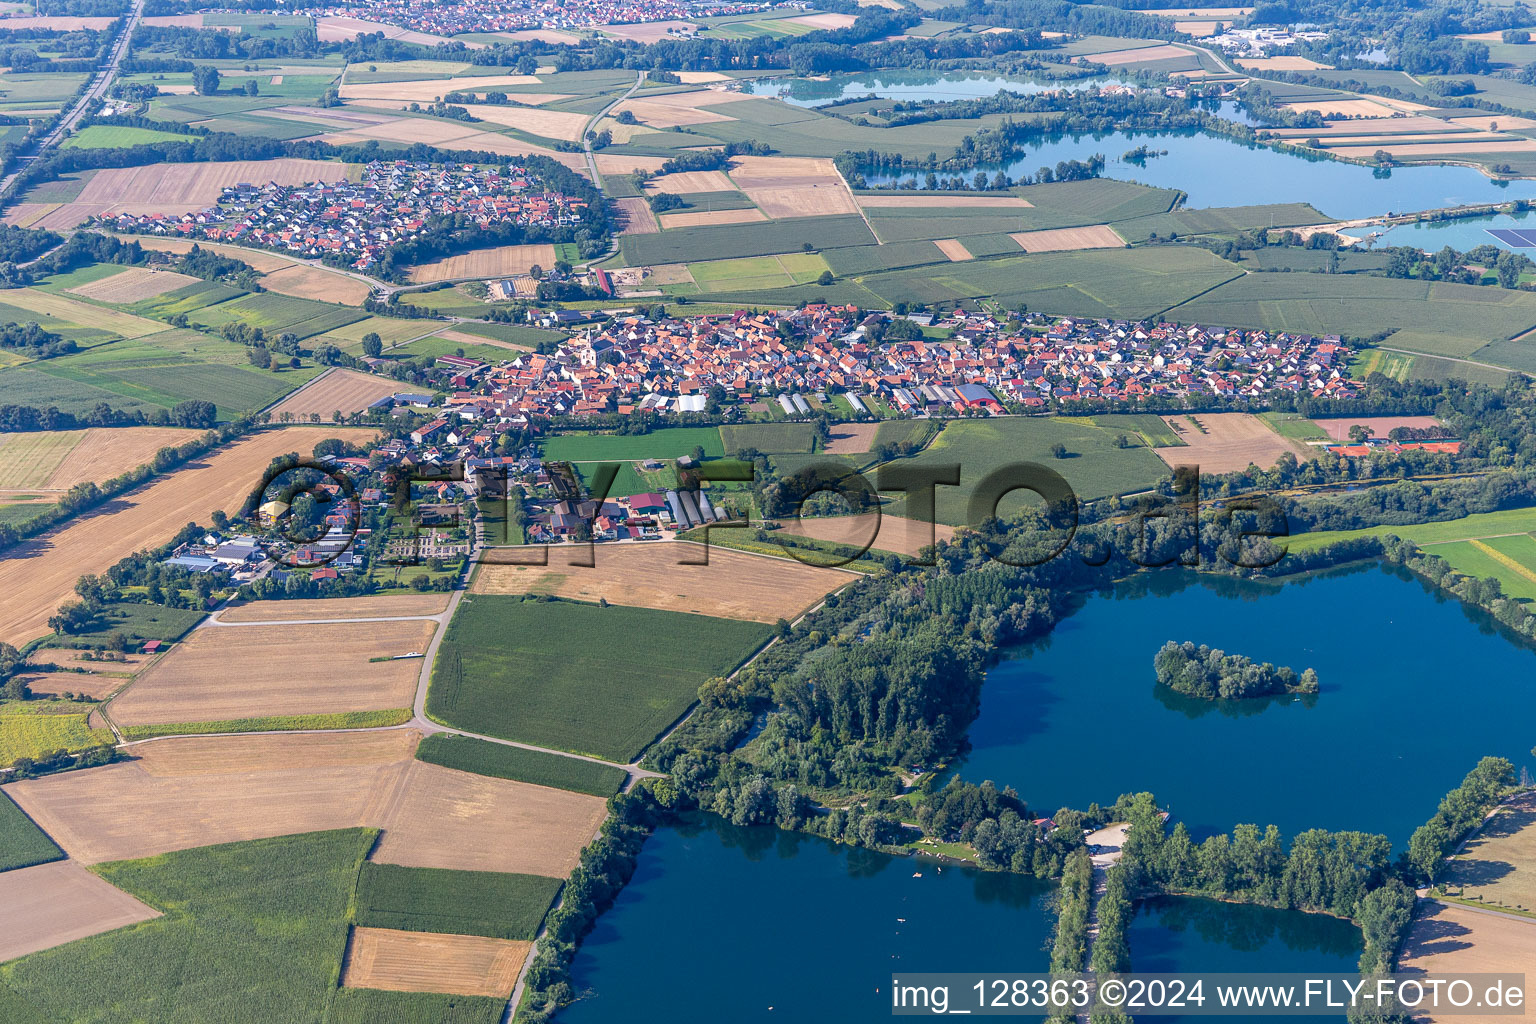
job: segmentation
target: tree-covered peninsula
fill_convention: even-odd
[[[1269,663],[1257,663],[1245,656],[1228,654],[1221,650],[1186,642],[1169,641],[1156,655],[1154,662],[1158,682],[1182,694],[1205,699],[1239,699],[1260,697],[1283,693],[1313,694],[1319,691],[1315,670],[1308,668],[1299,675],[1290,667],[1277,667]]]

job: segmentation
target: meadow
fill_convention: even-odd
[[[1461,541],[1530,533],[1536,530],[1536,508],[1518,508],[1485,513],[1479,513],[1452,520],[1401,525],[1383,525],[1354,530],[1320,531],[1294,535],[1288,542],[1289,549],[1300,552],[1315,549],[1340,541],[1366,536],[1398,536],[1423,546],[1445,544]]]
[[[145,128],[109,125],[92,125],[83,129],[63,143],[60,148],[101,149],[124,148],[162,141],[193,141],[196,137]]]
[[[728,674],[769,637],[770,626],[690,614],[557,600],[477,595],[465,599],[449,626],[436,663],[428,699],[428,713],[447,724],[508,739],[628,763],[693,704],[698,687],[709,677]]]
[[[621,769],[584,760],[448,734],[433,734],[424,738],[416,751],[417,759],[461,771],[583,793],[606,798],[618,792],[627,779],[627,773]]]
[[[703,447],[706,457],[722,457],[725,453],[718,428],[712,427],[675,427],[658,429],[644,434],[572,434],[549,438],[542,443],[543,459],[578,462],[625,461],[652,459],[669,460],[690,454],[695,447]]]
[[[958,464],[961,468],[961,486],[936,488],[936,521],[954,526],[968,525],[972,488],[993,470],[1013,463],[1034,462],[1062,475],[1081,500],[1147,490],[1168,477],[1169,470],[1148,447],[1119,448],[1113,442],[1124,431],[1098,425],[1092,419],[1062,417],[1040,418],[1010,417],[990,420],[962,420],[947,425],[936,440],[911,460],[921,464]],[[886,510],[895,515],[904,515],[905,499],[898,499]],[[1065,458],[1055,458],[1051,449],[1060,443],[1068,450]],[[1002,507],[1006,515],[1009,504],[1020,500],[1019,494],[1005,499]]]
[[[61,860],[66,854],[9,798],[0,790],[0,872]]]
[[[815,430],[812,424],[800,422],[781,422],[779,423],[724,425],[719,428],[724,450],[730,452],[750,448],[769,453],[808,453],[813,451],[816,438]]]
[[[371,830],[349,829],[198,848],[132,861],[104,864],[95,869],[108,881],[164,913],[161,918],[24,957],[0,968],[0,980],[45,1020],[105,1021],[107,1008],[134,1008],[133,1017],[168,1024],[249,1024],[322,1019],[341,968],[348,906],[358,871],[375,838]]]
[[[855,214],[778,220],[757,223],[678,228],[651,234],[626,234],[619,239],[624,260],[631,266],[707,261],[800,252],[808,245],[817,249],[876,244],[876,240],[862,218]]]
[[[515,940],[532,940],[537,934],[547,912],[564,883],[560,879],[528,874],[404,867],[370,862],[363,865],[358,881],[355,923],[361,926],[411,931],[482,936]]]

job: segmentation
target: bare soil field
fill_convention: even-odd
[[[667,193],[683,195],[697,193],[736,191],[736,186],[722,171],[712,170],[710,171],[695,171],[675,172],[652,179],[645,184],[645,191],[653,193]]]
[[[1323,99],[1312,101],[1298,101],[1280,104],[1284,108],[1300,112],[1315,111],[1327,116],[1336,115],[1353,118],[1371,118],[1390,117],[1395,109],[1379,101],[1358,99],[1353,100]]]
[[[344,414],[363,411],[374,401],[394,394],[401,390],[400,383],[358,371],[344,368],[332,368],[302,389],[289,396],[270,410],[275,417],[279,418],[286,413],[305,418],[316,413],[328,421],[337,409]]]
[[[679,32],[691,33],[696,31],[698,27],[689,22],[672,20],[632,24],[616,24],[604,26],[602,30],[604,34],[647,44],[674,36]]]
[[[6,927],[0,930],[0,962],[161,916],[159,912],[120,890],[76,862],[66,860],[0,873],[0,905],[5,908]]]
[[[429,616],[439,614],[446,609],[449,598],[446,594],[410,594],[344,598],[254,601],[230,605],[216,616],[217,621],[227,623],[273,622],[315,619],[361,619],[386,617]]]
[[[551,269],[557,258],[554,246],[546,243],[495,247],[457,255],[438,261],[413,267],[410,272],[412,281],[420,283],[475,278],[491,278],[510,277],[525,274],[535,265]]]
[[[615,604],[771,623],[780,618],[792,619],[850,580],[847,572],[804,565],[791,560],[760,556],[712,545],[708,550],[709,565],[679,564],[702,559],[706,552],[702,545],[674,542],[596,545],[591,569],[571,564],[585,553],[575,546],[549,548],[549,565],[481,564],[471,592],[490,594],[546,594],[593,602],[601,598]],[[537,549],[522,549],[515,556],[531,560],[538,554]]]
[[[346,178],[347,165],[338,162],[283,158],[270,160],[177,164],[160,164],[123,168],[105,168],[95,173],[77,198],[39,220],[38,226],[70,228],[90,216],[114,213],[187,213],[211,205],[226,187],[242,182],[256,183],[301,184],[314,181],[338,181]]]
[[[541,109],[511,104],[504,105],[464,104],[467,110],[482,121],[514,128],[541,137],[572,142],[580,141],[588,119],[587,115],[571,112]],[[549,100],[559,98],[551,94]]]
[[[355,926],[351,933],[340,982],[342,986],[408,992],[432,992],[474,996],[509,997],[531,946],[531,942],[462,935],[411,932]]]
[[[1532,963],[1536,961],[1536,920],[1501,915],[1446,903],[1421,901],[1399,960],[1400,969],[1404,974],[1426,973],[1438,976],[1465,973],[1528,973]],[[1415,1020],[1463,1024],[1497,1024],[1514,1018],[1476,1013],[1468,1015],[1415,1015]]]
[[[337,273],[305,264],[294,264],[285,268],[267,272],[262,279],[263,286],[272,292],[297,297],[356,306],[360,306],[372,294],[372,288],[365,282]]]
[[[371,732],[173,738],[130,746],[136,760],[11,784],[4,789],[70,856],[85,864],[134,858],[205,845],[321,830],[382,824],[420,737],[413,729]]]
[[[1386,437],[1391,429],[1398,426],[1420,428],[1442,426],[1434,416],[1398,416],[1396,417],[1344,417],[1319,419],[1312,421],[1331,438],[1340,442],[1348,442],[1350,427],[1358,424],[1368,427],[1374,437]]]
[[[563,877],[576,868],[581,850],[592,839],[607,813],[604,798],[457,771],[421,761],[412,761],[381,825],[384,832],[370,859],[376,862],[418,867],[511,872]]]
[[[423,102],[432,102],[450,92],[486,91],[511,86],[536,85],[540,80],[534,75],[502,75],[433,79],[398,82],[352,83],[340,87],[340,96],[345,99],[378,99]]]
[[[1185,446],[1153,449],[1169,466],[1198,465],[1203,473],[1222,473],[1243,470],[1251,463],[1268,469],[1287,451],[1304,460],[1315,453],[1306,446],[1283,437],[1254,415],[1239,413],[1201,413],[1194,416],[1204,432],[1184,416],[1165,416],[1163,421],[1186,442]]]
[[[1490,906],[1536,913],[1536,793],[1527,792],[1511,800],[1486,822],[1478,832],[1450,862],[1445,878],[1452,894],[1477,900]]]
[[[884,195],[880,196],[862,195],[857,198],[859,205],[868,208],[916,208],[931,209],[966,208],[1006,208],[1013,209],[1032,208],[1033,204],[1019,197],[1007,196],[944,196]]]
[[[622,213],[624,226],[619,234],[654,234],[660,232],[660,227],[653,212],[645,199],[637,197],[615,199],[616,204]]]
[[[229,720],[270,716],[324,714],[409,707],[423,666],[420,659],[393,657],[426,650],[437,625],[428,619],[403,621],[208,627],[195,630],[162,659],[139,675],[133,686],[113,701],[108,714],[122,726]],[[371,663],[376,656],[394,659]]]
[[[743,210],[725,210],[660,214],[659,218],[662,228],[669,229],[702,226],[759,222],[769,219],[761,209],[747,209]]]
[[[852,25],[856,19],[851,15],[831,13],[822,13],[791,18],[787,20],[792,22],[809,26],[816,29],[835,29],[846,28]]]
[[[372,437],[372,432],[329,426],[288,428],[262,432],[239,441],[72,520],[61,527],[10,548],[0,563],[0,639],[18,645],[47,633],[46,620],[65,599],[72,599],[74,582],[85,572],[100,572],[135,551],[163,544],[188,521],[205,521],[214,509],[237,512],[273,457],[290,451],[308,453],[316,442],[331,436]]]
[[[174,272],[153,270],[142,268],[128,268],[112,276],[67,290],[73,294],[108,303],[128,304],[157,296],[199,282],[198,278]]]
[[[1329,65],[1319,63],[1304,57],[1296,56],[1279,56],[1263,58],[1247,58],[1236,60],[1235,63],[1246,69],[1261,71],[1300,71],[1328,69]]]
[[[1140,48],[1116,50],[1084,56],[1083,60],[1110,66],[1190,57],[1191,51],[1171,44]]]
[[[80,694],[95,700],[104,699],[130,681],[128,676],[60,671],[56,672],[37,672],[23,671],[15,674],[14,678],[21,679],[36,696],[62,696],[66,694]]]
[[[92,428],[84,430],[0,434],[0,491],[61,491],[82,482],[100,482],[147,462],[159,448],[182,443],[198,435],[196,429],[141,427],[137,428]]]
[[[879,423],[842,423],[831,426],[831,439],[824,449],[827,454],[860,454],[872,451],[879,427]]]
[[[975,258],[958,239],[944,239],[933,242],[949,260],[953,262],[967,261]]]
[[[1060,251],[1071,251],[1125,246],[1125,240],[1108,225],[1090,226],[1014,233],[1009,236],[1029,253]]]
[[[931,542],[929,524],[897,516],[882,515],[877,526],[872,515],[821,517],[782,521],[782,532],[862,548],[867,542],[872,549],[914,556],[930,543],[953,539],[955,528],[942,524],[934,524]],[[872,531],[877,531],[871,543],[870,536]]]

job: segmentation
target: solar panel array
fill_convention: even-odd
[[[1489,234],[1509,246],[1524,248],[1536,248],[1536,229],[1487,229]]]

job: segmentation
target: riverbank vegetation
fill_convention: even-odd
[[[1282,693],[1312,694],[1318,692],[1318,679],[1314,670],[1308,667],[1298,676],[1294,669],[1255,662],[1250,658],[1187,642],[1168,641],[1153,660],[1158,683],[1182,694],[1207,699],[1238,699],[1259,697]]]

